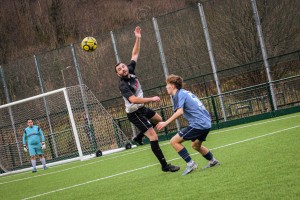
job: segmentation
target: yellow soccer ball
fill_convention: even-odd
[[[87,37],[86,37],[82,40],[81,45],[82,49],[85,51],[90,52],[94,51],[97,47],[97,42],[95,38],[93,37],[89,37],[91,36]]]

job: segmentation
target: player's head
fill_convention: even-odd
[[[30,127],[33,127],[33,120],[32,119],[28,119],[27,121],[27,125]]]
[[[166,87],[168,94],[173,95],[175,94],[177,90],[181,89],[183,85],[183,79],[179,76],[172,74],[171,75],[170,74],[166,80],[166,84],[167,83]]]
[[[128,66],[123,63],[119,63],[115,65],[115,70],[116,72],[119,77],[127,77],[129,73],[129,71]]]

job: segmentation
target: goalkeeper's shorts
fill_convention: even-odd
[[[39,155],[43,154],[43,151],[40,144],[36,144],[38,145],[28,145],[29,152],[30,156]]]

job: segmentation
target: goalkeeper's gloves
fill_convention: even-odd
[[[45,142],[42,142],[42,149],[46,149],[46,147]]]
[[[23,145],[25,153],[26,151],[27,153],[28,149],[26,145],[25,145]]]

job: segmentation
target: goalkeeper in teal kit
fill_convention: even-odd
[[[48,169],[47,168],[45,159],[43,153],[43,149],[47,148],[46,147],[45,143],[45,139],[42,131],[40,127],[35,125],[33,125],[33,121],[32,119],[28,119],[27,122],[28,126],[24,131],[23,135],[23,139],[24,151],[27,152],[28,152],[29,149],[29,153],[31,157],[31,161],[33,169],[32,172],[37,172],[36,167],[36,155],[39,155],[40,159],[41,163],[42,162],[44,170]]]

